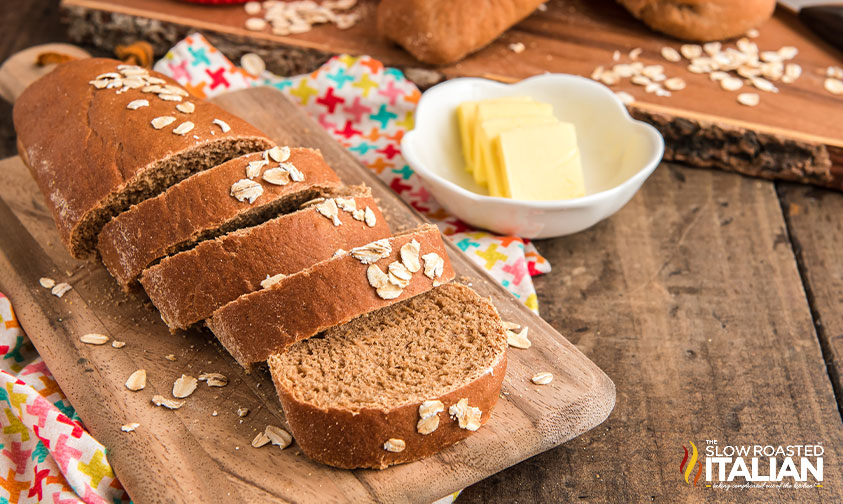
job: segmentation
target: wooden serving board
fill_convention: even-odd
[[[615,393],[613,382],[566,339],[501,288],[448,241],[449,254],[459,278],[493,300],[504,319],[528,325],[533,346],[528,350],[511,349],[503,392],[489,424],[467,440],[429,459],[384,470],[339,471],[310,461],[294,446],[283,451],[270,447],[252,449],[249,441],[268,424],[285,425],[270,377],[264,369],[247,375],[205,330],[192,330],[171,336],[155,310],[138,295],[124,295],[100,264],[72,260],[64,249],[34,181],[18,157],[0,161],[0,290],[11,298],[21,324],[91,433],[107,447],[109,460],[134,502],[431,502],[531,456],[558,445],[600,424],[614,407]],[[276,89],[259,88],[228,94],[214,101],[262,129],[281,144],[318,147],[345,182],[370,184],[394,232],[417,226],[423,219]],[[174,380],[184,373],[195,376],[204,371],[223,373],[232,380],[225,388],[200,387],[180,410],[172,411],[152,406],[149,399],[156,393],[169,396]],[[96,331],[128,343],[123,349],[81,344],[80,335]],[[71,283],[75,288],[59,300],[37,284],[42,275]],[[133,371],[142,368],[148,371],[148,385],[144,391],[130,392],[122,385]],[[553,372],[553,383],[538,387],[529,380],[537,371]],[[138,421],[141,425],[134,433],[122,433],[120,425]],[[243,420],[236,413],[241,406],[252,410]],[[176,361],[164,359],[174,353]]]
[[[803,75],[793,84],[779,84],[780,94],[761,93],[761,105],[752,108],[737,104],[737,92],[725,92],[705,75],[692,74],[685,69],[686,63],[669,63],[659,55],[664,45],[679,47],[678,41],[648,30],[613,0],[549,0],[547,11],[534,13],[484,49],[455,64],[436,68],[424,67],[403,50],[379,38],[375,25],[377,0],[360,0],[361,22],[345,32],[332,26],[320,26],[307,33],[285,37],[245,30],[246,15],[242,6],[203,6],[176,0],[61,0],[72,40],[112,50],[116,45],[140,39],[151,41],[162,54],[188,33],[198,30],[236,63],[244,52],[258,52],[267,62],[270,69],[284,75],[310,71],[335,53],[368,54],[391,66],[403,67],[423,88],[445,78],[476,76],[511,82],[548,71],[589,76],[598,65],[613,65],[612,54],[616,49],[625,55],[633,48],[642,48],[641,62],[664,65],[668,76],[683,76],[688,87],[670,97],[657,97],[625,80],[612,89],[630,92],[638,101],[629,108],[634,116],[657,126],[666,139],[665,159],[701,167],[711,167],[769,178],[799,181],[843,190],[843,130],[838,125],[843,106],[843,96],[834,96],[823,89],[825,67],[843,64],[842,54],[808,31],[792,13],[780,8],[773,18],[760,27],[759,47],[764,50],[790,45],[800,49],[795,61],[803,67]],[[518,55],[507,48],[513,42],[522,42],[527,49]],[[758,91],[746,86],[738,92]]]

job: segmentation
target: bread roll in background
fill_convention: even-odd
[[[726,39],[740,36],[750,29],[756,27],[768,19],[772,14],[776,4],[775,0],[617,0],[633,15],[654,30],[685,40],[703,42]]]
[[[510,27],[526,17],[547,0],[382,0],[378,8],[377,23],[379,33],[384,37],[397,43],[422,62],[437,65],[453,63],[488,44]]]

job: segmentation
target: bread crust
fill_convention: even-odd
[[[88,82],[102,74],[115,71],[122,61],[94,58],[64,63],[29,86],[15,102],[13,113],[20,154],[46,198],[46,204],[53,216],[62,240],[71,255],[78,258],[89,257],[94,248],[96,233],[101,225],[95,223],[110,216],[98,214],[121,197],[121,193],[140,190],[140,180],[168,159],[196,151],[204,153],[233,139],[255,142],[258,149],[271,147],[269,138],[253,126],[214,105],[192,96],[183,99],[196,105],[194,112],[188,115],[175,110],[176,102],[159,99],[155,94],[134,89],[118,94],[115,89],[97,89]],[[157,130],[150,125],[151,118],[167,115],[176,117],[177,121],[169,127]],[[194,130],[184,136],[171,133],[174,127],[187,119],[195,124]],[[149,106],[134,110],[127,109],[127,103],[138,99],[148,99]],[[224,121],[232,128],[227,133],[211,123],[216,118]],[[177,86],[175,80],[151,71],[150,75]]]
[[[176,251],[180,244],[193,241],[250,212],[256,212],[268,205],[292,198],[309,199],[321,190],[340,186],[340,180],[316,149],[296,148],[291,150],[290,161],[305,175],[304,181],[278,185],[269,184],[258,176],[253,180],[262,186],[264,192],[252,203],[238,200],[230,195],[232,184],[246,177],[246,168],[249,162],[263,159],[263,153],[248,154],[194,175],[171,187],[161,195],[144,201],[116,217],[104,226],[99,236],[97,248],[107,269],[124,289],[128,289],[142,272],[154,261]],[[262,172],[277,165],[270,163],[262,168]]]
[[[653,29],[684,40],[703,42],[726,39],[743,35],[746,31],[761,24],[771,16],[775,8],[776,0],[617,0],[623,5],[636,17]]]
[[[426,63],[441,65],[452,63],[485,46],[510,27],[526,17],[547,0],[462,0],[458,2],[447,0],[382,0],[378,6],[377,20],[378,32],[384,37],[397,43],[419,60]]]
[[[370,208],[377,219],[373,227],[354,219],[349,212],[340,212],[341,226],[336,226],[312,206],[291,214],[281,216],[257,226],[234,232],[216,239],[202,242],[193,249],[168,257],[143,272],[140,281],[148,295],[171,330],[182,329],[211,316],[214,310],[244,294],[261,289],[261,283],[265,278],[279,273],[290,275],[329,258],[340,248],[348,249],[390,236],[389,226],[377,206],[368,187],[361,186],[345,192],[347,197],[353,197],[359,209]]]
[[[247,368],[256,363],[265,362],[270,354],[283,352],[289,345],[364,314],[396,303],[427,291],[433,287],[433,280],[424,275],[424,268],[413,274],[409,284],[395,299],[382,299],[369,283],[367,276],[368,265],[347,254],[317,264],[310,268],[285,278],[269,288],[246,294],[218,309],[207,321],[207,325],[223,345],[241,365]],[[439,283],[447,283],[455,277],[438,227],[427,224],[414,231],[391,237],[391,254],[375,263],[384,271],[391,262],[400,260],[400,247],[414,239],[420,243],[420,256],[433,252],[444,259],[443,273],[437,279]]]

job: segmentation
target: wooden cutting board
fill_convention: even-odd
[[[39,191],[19,157],[0,161],[0,290],[11,298],[21,324],[91,433],[108,448],[108,458],[134,502],[431,502],[531,456],[558,445],[600,424],[614,407],[615,393],[613,382],[566,339],[501,288],[448,241],[449,253],[459,279],[493,300],[504,319],[528,325],[533,347],[527,350],[511,349],[503,392],[489,424],[467,440],[427,460],[383,470],[342,471],[311,462],[294,446],[283,451],[274,447],[252,448],[249,441],[268,424],[285,425],[269,374],[262,369],[247,375],[205,330],[196,330],[170,335],[155,310],[138,295],[124,295],[100,264],[72,260],[64,249]],[[370,184],[394,232],[417,226],[423,219],[276,89],[257,88],[225,95],[213,101],[257,126],[279,143],[319,148],[345,182]],[[202,372],[221,372],[232,380],[224,389],[201,386],[177,412],[151,406],[150,399],[156,393],[169,396],[174,380],[184,373],[196,376]],[[92,332],[103,333],[128,344],[122,349],[81,344],[79,336]],[[59,300],[37,284],[42,275],[69,282],[75,288]],[[148,371],[148,385],[144,391],[130,392],[122,385],[133,371],[142,368]],[[555,379],[547,386],[534,386],[529,378],[539,371],[551,371]],[[141,425],[134,433],[122,433],[120,425],[138,421]],[[236,414],[241,406],[252,411],[243,419]]]
[[[780,94],[761,93],[761,104],[756,107],[741,106],[736,101],[737,92],[725,92],[707,76],[689,73],[685,63],[669,63],[660,56],[661,46],[679,47],[680,42],[649,30],[612,0],[549,0],[547,11],[534,13],[484,49],[455,64],[436,68],[424,67],[403,50],[379,38],[375,25],[377,0],[360,0],[361,22],[346,31],[323,25],[303,34],[283,37],[244,29],[247,16],[242,6],[203,6],[176,0],[61,0],[72,40],[112,50],[116,44],[142,39],[152,42],[161,54],[188,33],[198,30],[236,63],[244,52],[258,52],[268,63],[269,68],[284,75],[311,71],[333,53],[368,54],[387,64],[406,69],[407,75],[424,87],[444,78],[476,76],[511,82],[548,71],[589,76],[598,65],[612,66],[612,53],[618,49],[624,56],[635,47],[644,49],[639,59],[647,64],[662,64],[668,76],[684,77],[688,87],[670,97],[657,97],[625,80],[612,88],[628,92],[638,100],[629,109],[635,117],[654,124],[666,139],[666,160],[766,177],[804,182],[843,190],[843,129],[838,126],[843,107],[843,96],[834,96],[823,89],[825,67],[843,64],[842,54],[805,29],[793,14],[780,8],[773,18],[760,27],[759,48],[774,50],[790,44],[800,51],[794,61],[803,66],[803,75],[793,84],[779,84]],[[518,55],[507,48],[513,42],[525,43],[526,50]],[[745,85],[739,92],[758,91]]]

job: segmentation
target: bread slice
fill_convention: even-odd
[[[92,256],[100,229],[111,217],[194,173],[247,153],[269,148],[273,144],[264,134],[249,124],[216,106],[194,97],[168,77],[114,60],[94,58],[64,63],[29,86],[15,103],[13,114],[18,140],[18,152],[27,165],[45,197],[63,242],[72,256],[79,258]],[[151,122],[158,117],[171,117],[174,122],[158,129]],[[187,130],[186,121],[193,123],[193,128],[182,135],[175,133]]]
[[[390,236],[390,231],[367,186],[356,186],[330,190],[320,196],[338,201],[346,210],[337,212],[341,225],[337,226],[317,209],[317,201],[296,212],[277,217],[257,226],[240,230],[215,239],[202,242],[194,248],[166,258],[143,272],[140,281],[155,306],[160,310],[162,318],[171,330],[182,329],[211,316],[213,311],[242,295],[262,288],[261,282],[276,274],[290,275],[331,257],[340,249],[348,249]],[[371,214],[369,222],[365,222],[366,208]]]
[[[506,368],[506,336],[496,309],[489,301],[478,296],[470,287],[449,283],[403,302],[363,316],[318,336],[292,345],[286,353],[270,355],[268,363],[292,434],[304,453],[314,460],[340,468],[384,468],[389,465],[421,459],[463,439],[488,421],[499,395]],[[400,440],[405,447],[400,451],[390,451],[387,447],[400,447],[402,443],[389,440]]]
[[[116,217],[105,225],[98,239],[98,250],[106,267],[124,289],[128,289],[146,267],[162,257],[189,248],[197,242],[246,226],[258,224],[280,213],[292,211],[301,204],[319,195],[323,190],[340,186],[340,181],[316,149],[292,148],[288,161],[303,174],[303,180],[279,185],[267,182],[267,170],[278,168],[279,162],[269,162],[257,171],[254,180],[247,178],[247,167],[254,162],[261,163],[267,156],[266,152],[248,154],[192,176],[173,186],[159,196],[144,201]],[[232,196],[235,183],[251,183],[262,193],[253,200]]]
[[[207,324],[223,345],[241,365],[247,368],[254,363],[265,362],[270,354],[281,352],[289,345],[364,314],[407,299],[453,279],[454,275],[438,227],[431,225],[424,225],[415,230],[362,246],[284,278],[268,288],[244,295],[215,311]],[[403,282],[395,273],[403,276],[407,279]],[[387,277],[387,270],[395,272]],[[411,252],[415,244],[417,251]],[[376,289],[373,284],[382,286]]]

